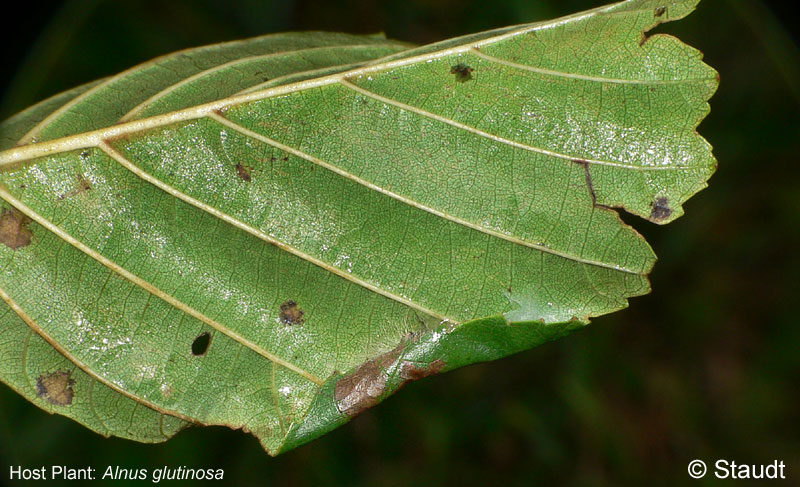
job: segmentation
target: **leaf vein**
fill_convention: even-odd
[[[60,238],[117,274],[168,303],[177,309],[199,320],[226,335],[262,356],[291,370],[316,384],[322,384],[324,381],[305,370],[265,350],[222,324],[210,318],[139,277],[128,271],[78,240],[58,226],[47,220],[10,194],[6,188],[0,186],[0,197],[16,208],[21,212]]]
[[[454,319],[442,315],[406,299],[377,287],[327,263],[311,256],[221,211],[180,191],[152,175],[147,173],[131,162],[107,143],[103,142],[99,147],[124,167],[132,172],[137,176],[163,190],[171,195],[204,211],[227,223],[276,246],[287,252],[303,259],[308,262],[347,280],[355,283],[369,290],[385,296],[425,313],[440,320],[455,323]],[[225,120],[238,130],[246,130],[213,113],[210,118]]]
[[[96,373],[84,363],[65,349],[39,326],[1,286],[0,288],[0,297],[29,327],[34,332],[40,336],[67,359],[91,377],[124,396],[144,405],[160,413],[176,417],[183,420],[191,422],[196,421],[176,411],[171,411],[152,403],[145,398],[137,396],[123,388]]]
[[[448,118],[435,114],[414,106],[385,97],[354,84],[346,79],[342,79],[338,83],[363,95],[381,102],[452,126],[487,139],[517,148],[561,159],[572,163],[577,157],[589,164],[601,165],[634,170],[680,170],[693,168],[691,166],[643,166],[593,159],[587,159],[579,156],[560,153],[547,149],[525,144],[493,134]]]
[[[540,245],[478,225],[425,205],[358,177],[334,165],[302,151],[252,131],[216,113],[210,113],[209,117],[245,135],[309,161],[335,173],[373,190],[386,195],[413,207],[488,235],[571,260],[579,263],[601,267],[609,268],[633,274],[640,274],[634,270],[599,261],[594,261],[556,250]],[[436,316],[437,315],[415,306],[422,311]],[[324,263],[326,269],[331,270],[330,266]],[[294,254],[298,250],[291,250]]]
[[[316,51],[344,49],[355,49],[378,46],[381,44],[353,44],[349,45],[317,46],[298,49],[244,57],[227,62],[199,72],[167,87],[156,93],[149,98],[133,108],[118,120],[121,122],[126,122],[134,119],[135,116],[150,105],[180,88],[204,77],[214,74],[224,69],[234,67],[240,64],[245,64],[253,61],[266,60]],[[363,63],[354,63],[353,66],[363,65]],[[251,91],[251,88],[247,88],[241,92]]]

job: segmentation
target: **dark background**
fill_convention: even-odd
[[[720,166],[709,187],[686,204],[686,215],[666,228],[627,218],[646,236],[660,257],[652,276],[653,294],[632,300],[628,310],[597,319],[583,331],[557,342],[492,363],[477,365],[415,383],[339,430],[276,459],[266,456],[254,437],[222,428],[190,428],[165,444],[143,445],[117,439],[105,439],[64,418],[48,415],[0,385],[0,465],[118,466],[152,470],[164,465],[225,468],[226,485],[407,485],[446,483],[460,485],[705,485],[687,477],[687,463],[696,457],[711,463],[719,458],[758,464],[784,459],[790,483],[800,484],[800,328],[796,317],[800,274],[800,200],[799,196],[800,62],[791,2],[764,3],[757,0],[705,0],[689,18],[659,27],[705,52],[705,60],[719,71],[723,82],[699,131],[713,144]],[[556,17],[602,4],[604,0],[454,0],[389,2],[349,0],[335,2],[231,0],[168,1],[94,0],[27,3],[27,15],[4,19],[4,102],[0,107],[0,119],[57,92],[177,49],[280,31],[318,29],[363,33],[386,32],[389,37],[422,43],[507,25]]]

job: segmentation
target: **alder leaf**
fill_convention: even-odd
[[[715,71],[701,62],[701,53],[670,36],[645,34],[656,24],[686,16],[698,1],[631,0],[552,21],[505,28],[417,48],[376,36],[312,33],[274,35],[178,52],[51,98],[3,122],[0,136],[0,379],[38,406],[72,418],[98,432],[148,442],[162,441],[189,424],[224,425],[253,432],[271,455],[286,451],[323,434],[384,399],[408,381],[528,349],[583,327],[591,318],[626,307],[628,298],[649,292],[647,276],[656,258],[645,240],[618,217],[617,207],[656,223],[668,223],[682,214],[682,203],[705,186],[716,165],[709,145],[695,131],[719,82]]]

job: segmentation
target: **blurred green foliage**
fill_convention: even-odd
[[[415,383],[374,409],[320,440],[278,458],[266,457],[254,437],[222,428],[190,428],[165,444],[147,445],[100,437],[62,417],[47,415],[0,385],[0,467],[5,481],[8,465],[118,466],[151,470],[166,465],[226,469],[226,478],[238,485],[391,485],[442,484],[467,485],[704,485],[687,477],[686,466],[695,457],[711,462],[721,457],[751,464],[783,459],[791,476],[800,475],[800,337],[796,305],[800,289],[800,170],[800,53],[786,25],[791,18],[756,0],[705,0],[691,17],[659,28],[704,51],[706,61],[719,71],[723,82],[699,131],[714,145],[720,168],[707,189],[687,203],[685,217],[663,228],[626,216],[650,241],[660,258],[652,275],[653,294],[632,300],[630,309],[595,320],[587,329],[567,339],[493,363],[481,364]],[[308,0],[176,0],[172,1],[90,0],[45,4],[4,33],[7,53],[3,118],[49,95],[177,49],[279,31],[334,30],[361,33],[386,32],[389,37],[420,43],[517,23],[545,19],[600,5],[603,0],[453,0],[390,2],[367,0],[316,2]]]

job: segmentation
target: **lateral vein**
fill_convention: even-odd
[[[715,81],[711,78],[705,79],[656,80],[631,79],[613,78],[585,75],[554,70],[521,64],[493,56],[485,53],[476,48],[472,48],[471,53],[488,61],[517,69],[533,72],[545,75],[566,78],[604,83],[619,84],[650,85],[671,85],[692,83],[710,81]]]
[[[146,399],[135,395],[123,388],[96,373],[85,363],[80,360],[63,347],[38,325],[4,289],[0,286],[0,297],[29,327],[34,332],[42,338],[66,358],[91,377],[117,392],[130,399],[162,414],[172,416],[193,423],[197,423],[197,420],[178,412],[165,409],[151,402]]]
[[[424,313],[441,321],[456,323],[454,319],[435,312],[405,298],[377,287],[372,284],[301,251],[211,206],[186,194],[148,173],[129,161],[126,157],[104,141],[99,147],[117,162],[140,178],[150,183],[169,194],[206,212],[221,220],[285,251],[303,259],[325,270],[376,293],[399,302]],[[236,130],[240,130],[237,125],[232,125]],[[211,118],[217,119],[212,113]],[[218,118],[226,121],[222,116]]]
[[[0,185],[0,197],[16,208],[21,212],[82,252],[117,274],[178,309],[213,328],[264,357],[288,369],[321,386],[324,381],[305,370],[265,350],[253,342],[235,332],[224,325],[212,319],[125,269],[88,246],[37,213],[12,195],[4,186]]]
[[[530,242],[483,227],[474,223],[422,204],[415,200],[406,197],[358,177],[334,165],[293,147],[287,145],[246,128],[216,113],[211,113],[208,117],[233,129],[244,135],[255,139],[318,165],[328,170],[368,188],[402,202],[408,205],[469,228],[522,246],[528,247],[580,263],[617,270],[633,274],[640,274],[634,270],[605,263],[582,258]]]
[[[214,74],[224,69],[256,61],[266,61],[272,59],[312,52],[330,50],[339,48],[346,49],[358,49],[368,47],[374,47],[381,44],[354,44],[350,45],[318,46],[286,51],[250,56],[237,59],[227,62],[199,72],[167,87],[158,92],[132,109],[119,119],[119,122],[126,122],[132,120],[140,112],[156,101],[170,94],[184,86],[204,77]],[[251,91],[249,88],[242,91]],[[365,63],[357,63],[358,66]]]
[[[272,79],[245,89],[238,92],[233,95],[234,96],[252,93],[267,89],[272,86],[280,86],[283,81],[293,78],[312,74],[325,71],[336,68],[341,68],[341,72],[350,70],[359,66],[365,65],[365,62],[359,62],[343,65],[337,65],[292,73],[277,77]]]
[[[687,166],[640,166],[593,159],[586,159],[582,157],[560,153],[546,149],[525,144],[492,134],[462,123],[386,97],[370,91],[343,78],[339,83],[344,86],[365,96],[399,108],[452,126],[487,139],[506,145],[572,162],[577,158],[589,164],[608,166],[634,170],[681,170],[691,168]]]

